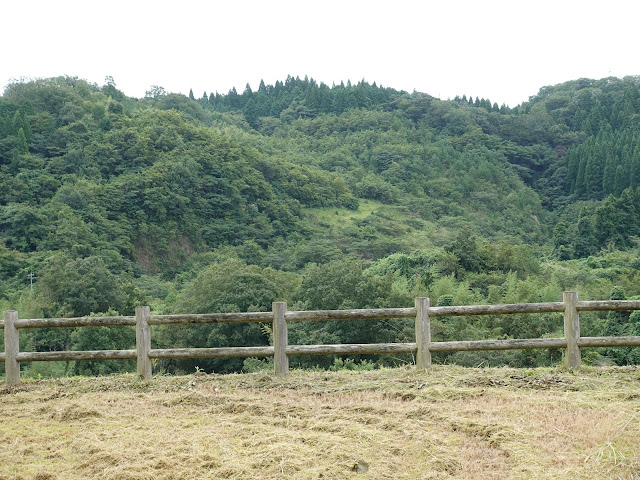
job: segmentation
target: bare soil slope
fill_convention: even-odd
[[[16,387],[0,386],[0,480],[151,479],[348,479],[584,479],[640,479],[640,374],[638,368],[596,368],[573,373],[560,370],[467,369],[438,365],[424,373],[411,367],[363,372],[294,372],[283,378],[271,374],[160,376],[143,383],[130,376],[27,381]]]

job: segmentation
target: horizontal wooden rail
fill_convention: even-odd
[[[365,319],[369,320],[380,319],[405,318],[411,318],[416,316],[416,308],[385,308],[383,309],[363,309],[341,310],[296,311],[289,311],[285,313],[285,321],[318,321],[341,320],[361,320]]]
[[[457,306],[430,307],[428,311],[430,316],[466,316],[489,315],[519,314],[534,313],[544,313],[563,312],[566,305],[562,302],[554,302],[552,303],[538,303],[516,304],[481,305]]]
[[[316,355],[333,355],[378,354],[388,354],[415,353],[417,348],[415,343],[384,343],[382,344],[344,344],[322,345],[294,345],[290,346],[286,349],[287,355],[297,356]]]
[[[448,342],[432,342],[429,349],[434,352],[478,351],[529,349],[544,349],[567,348],[567,340],[564,338],[551,338],[549,339],[519,339],[497,340],[456,341]]]
[[[63,351],[41,352],[21,352],[16,355],[16,359],[20,362],[55,361],[68,361],[91,360],[95,361],[108,360],[118,360],[137,359],[137,354],[136,350],[99,350],[95,351]]]
[[[416,298],[415,307],[401,308],[301,311],[287,311],[285,302],[274,302],[272,312],[226,313],[163,315],[150,315],[149,307],[136,307],[136,316],[58,318],[50,319],[19,319],[16,311],[5,311],[0,326],[4,331],[5,351],[0,353],[0,362],[4,362],[7,384],[19,383],[19,362],[101,360],[137,360],[138,373],[141,378],[150,378],[152,373],[151,359],[222,358],[239,357],[273,357],[275,373],[286,374],[289,367],[288,357],[310,355],[397,354],[414,354],[418,368],[425,368],[431,365],[431,352],[482,351],[522,349],[565,349],[565,362],[569,368],[580,368],[580,347],[640,347],[640,336],[608,337],[580,337],[579,311],[621,311],[640,310],[640,300],[578,301],[576,292],[564,292],[562,302],[515,304],[453,306],[431,307],[428,298]],[[431,342],[430,317],[488,315],[531,314],[537,313],[564,313],[564,338],[487,340]],[[288,345],[287,322],[312,321],[393,319],[394,318],[415,318],[416,343],[404,343],[309,345]],[[150,325],[218,324],[225,323],[268,323],[273,323],[274,346],[152,349]],[[19,352],[18,329],[96,327],[136,326],[136,350],[122,350],[34,352]]]
[[[640,310],[640,300],[607,300],[603,301],[581,301],[577,302],[576,307],[578,311],[623,311]]]
[[[623,336],[619,337],[580,337],[577,342],[580,347],[640,347],[640,336]]]
[[[252,357],[270,357],[274,355],[274,346],[265,346],[263,347],[230,347],[208,348],[190,348],[168,349],[153,349],[149,351],[148,358],[164,358],[183,359],[190,358],[194,359],[199,358],[217,358]]]
[[[260,323],[271,322],[273,318],[272,312],[249,312],[247,313],[226,313],[204,314],[165,315],[151,315],[148,321],[149,325],[168,325],[191,324],[206,324],[229,323]]]
[[[41,319],[22,319],[16,320],[15,324],[16,328],[23,329],[52,328],[68,328],[87,327],[110,326],[116,327],[121,326],[136,326],[136,318],[133,316],[121,316],[119,317],[83,317],[63,318]]]

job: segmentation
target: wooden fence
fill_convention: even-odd
[[[0,328],[4,329],[5,352],[0,354],[0,361],[4,362],[7,385],[20,383],[19,362],[136,359],[138,376],[143,379],[150,379],[152,374],[152,360],[165,358],[274,357],[275,373],[286,374],[289,368],[288,357],[296,355],[329,355],[410,353],[415,356],[417,367],[423,369],[431,365],[431,352],[442,352],[565,348],[565,365],[573,370],[581,367],[580,349],[584,347],[640,347],[640,336],[612,337],[580,337],[579,311],[621,311],[640,310],[640,301],[579,301],[577,292],[563,292],[563,302],[493,305],[448,306],[432,307],[427,297],[415,298],[415,307],[355,310],[287,311],[285,302],[273,302],[272,312],[166,315],[151,315],[149,306],[137,307],[135,316],[40,319],[18,319],[17,311],[5,311]],[[431,342],[430,317],[448,316],[499,315],[545,313],[556,312],[564,314],[564,338],[490,340]],[[394,318],[415,318],[415,342],[410,343],[312,345],[288,345],[287,322],[308,321],[392,319]],[[253,323],[273,323],[273,346],[252,347],[200,348],[151,349],[151,325],[238,323]],[[89,326],[136,326],[136,350],[124,350],[19,352],[19,329],[91,327]]]

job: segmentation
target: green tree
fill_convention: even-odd
[[[553,233],[554,255],[560,260],[565,260],[570,259],[572,254],[570,245],[571,243],[569,239],[568,232],[568,228],[566,222],[558,222],[554,228]]]
[[[9,249],[0,241],[0,278],[5,280],[14,276],[18,273],[24,261],[23,254],[14,250]]]
[[[613,191],[614,195],[620,195],[624,189],[629,186],[629,177],[625,173],[623,165],[617,165],[615,173],[615,178],[614,187]]]
[[[308,310],[323,309],[321,310],[364,308],[377,308],[406,305],[412,302],[412,297],[393,291],[393,275],[378,276],[366,270],[363,262],[355,259],[346,258],[320,265],[309,265],[305,270],[300,287],[295,295],[302,309]],[[304,322],[293,326],[290,330],[291,343],[312,344],[360,343],[369,343],[399,341],[407,341],[407,334],[404,330],[402,322],[391,320],[382,320],[376,321],[354,321]],[[306,366],[316,365],[329,366],[334,360],[330,357],[306,359],[296,359],[295,364]],[[371,357],[362,357],[373,360],[377,358]]]
[[[586,184],[585,179],[586,171],[586,167],[588,160],[587,156],[580,155],[579,160],[578,169],[575,182],[575,188],[574,192],[579,198],[583,197],[586,191]]]
[[[612,311],[607,313],[604,335],[613,337],[629,335],[634,335],[636,328],[635,322],[630,322],[630,312],[626,311]],[[611,358],[618,365],[626,365],[638,359],[638,355],[635,354],[634,349],[625,347],[626,348],[610,348],[605,351],[605,355]],[[623,288],[614,285],[610,296],[610,300],[625,300],[627,299]]]
[[[239,260],[231,258],[212,264],[204,270],[180,292],[176,301],[176,311],[184,313],[247,312],[260,311],[271,311],[272,302],[285,300],[295,284],[294,276],[269,268],[264,269],[254,265],[247,265]],[[270,337],[257,323],[247,324],[226,324],[177,327],[162,330],[159,335],[159,342],[167,345],[197,348],[235,346],[254,346],[267,345]],[[192,372],[196,365],[209,371],[223,372],[240,371],[243,363],[242,359],[214,359],[210,360],[191,360],[175,362],[169,362],[166,368]]]
[[[603,172],[605,168],[604,158],[600,156],[599,152],[592,152],[587,158],[585,166],[584,180],[585,192],[589,198],[601,198],[602,194],[603,176]]]
[[[16,135],[16,142],[15,146],[17,154],[28,154],[29,150],[26,137],[23,128],[20,128]]]
[[[451,244],[445,247],[445,251],[454,254],[458,259],[460,264],[466,271],[477,272],[481,271],[486,265],[486,258],[484,258],[478,247],[477,238],[468,227],[462,227]]]
[[[125,311],[125,297],[119,286],[119,280],[106,267],[102,259],[94,256],[76,259],[72,259],[65,255],[59,255],[52,256],[43,267],[38,280],[38,293],[41,297],[46,315],[54,317],[77,316],[87,316],[93,312],[106,312],[112,309],[119,311]]]
[[[606,196],[613,193],[615,189],[616,177],[616,169],[619,164],[619,160],[615,156],[611,150],[612,149],[608,149],[606,154],[605,165],[603,174],[602,187],[602,192],[604,196]]]
[[[618,245],[627,243],[621,235],[622,232],[618,232],[618,228],[617,210],[615,206],[615,198],[609,195],[602,205],[595,210],[594,219],[594,236],[597,246],[602,247],[611,242],[618,244]]]
[[[574,256],[578,258],[588,257],[590,255],[595,252],[595,239],[593,233],[594,230],[591,218],[586,209],[585,206],[580,213],[577,225],[577,233],[573,243],[574,251]]]
[[[633,189],[640,187],[640,145],[634,151],[632,156],[630,169],[629,180],[630,187]]]
[[[363,262],[348,258],[329,262],[325,264],[308,266],[295,299],[303,303],[305,309],[328,309],[373,308],[384,302],[385,291],[382,289],[383,285],[377,282],[377,278],[366,275]]]
[[[255,100],[252,98],[250,98],[245,105],[243,109],[243,113],[247,121],[252,127],[257,129],[259,125],[258,121],[259,115],[259,110]]]
[[[24,203],[13,203],[0,208],[0,232],[7,246],[24,252],[35,251],[40,243],[46,237],[49,221],[47,217],[40,208]]]
[[[84,327],[76,329],[70,334],[71,350],[81,351],[96,350],[120,350],[135,349],[136,336],[135,327]],[[94,376],[99,375],[106,375],[119,372],[135,370],[135,362],[131,360],[110,360],[106,361],[77,361],[74,365],[73,372],[78,375]],[[117,316],[118,312],[112,310],[100,314],[100,316]]]

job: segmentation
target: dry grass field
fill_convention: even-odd
[[[14,388],[0,386],[0,480],[153,479],[448,479],[640,479],[640,370],[636,368],[589,368],[574,373],[558,369],[465,369],[452,366],[436,366],[425,372],[410,367],[362,372],[294,372],[283,378],[271,374],[159,376],[148,382],[138,382],[134,376],[29,380]]]

